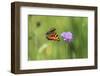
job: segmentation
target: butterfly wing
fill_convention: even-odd
[[[57,34],[58,33],[52,32],[51,33],[47,35],[47,39],[50,40],[59,41],[60,40]]]
[[[58,41],[60,40],[56,32],[55,31],[56,29],[55,28],[51,28],[46,34],[46,38],[49,40]]]

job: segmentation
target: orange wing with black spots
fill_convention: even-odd
[[[48,40],[59,41],[60,40],[57,33],[54,31],[57,29],[54,28],[50,30],[46,33],[46,37]]]

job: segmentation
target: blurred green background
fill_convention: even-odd
[[[79,17],[63,16],[50,16],[34,15],[29,15],[28,18],[28,60],[48,60],[65,59],[72,59],[83,58],[87,58],[88,56],[88,40],[87,42],[88,36],[88,18],[86,17]],[[56,32],[58,35],[60,39],[60,41],[53,41],[49,40],[46,38],[46,34],[45,33],[51,28],[53,27],[56,28]],[[69,49],[69,44],[63,40],[62,36],[61,38],[61,33],[64,32],[72,32],[73,36],[73,39],[70,45],[72,46]]]

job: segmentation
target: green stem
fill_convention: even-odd
[[[68,49],[69,54],[69,58],[72,59],[75,57],[75,54],[72,46],[71,43],[68,43],[68,45],[69,51]]]

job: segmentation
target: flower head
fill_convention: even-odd
[[[62,33],[61,34],[61,38],[62,36],[64,40],[68,42],[71,42],[73,37],[71,32],[64,32]]]

